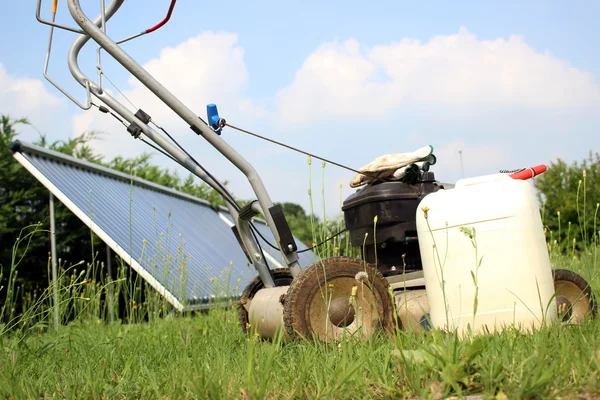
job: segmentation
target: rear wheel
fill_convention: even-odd
[[[330,342],[346,336],[356,336],[365,339],[378,333],[393,330],[393,298],[388,290],[389,284],[380,271],[360,260],[346,257],[332,257],[315,262],[303,270],[292,282],[284,300],[284,321],[286,332],[291,339],[302,338]]]
[[[555,269],[553,271],[557,310],[560,318],[564,321],[576,323],[581,323],[587,316],[595,317],[597,313],[597,305],[596,300],[588,283],[579,275],[573,271],[562,269]]]
[[[239,322],[243,332],[247,333],[249,321],[248,310],[249,303],[259,290],[264,289],[264,284],[258,275],[248,284],[241,296],[238,306],[238,314]],[[279,268],[271,271],[276,286],[288,286],[292,282],[293,278],[289,269],[287,268]]]

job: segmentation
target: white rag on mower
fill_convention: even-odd
[[[350,187],[358,187],[367,184],[376,180],[383,180],[387,181],[394,180],[403,180],[413,173],[421,171],[428,171],[430,166],[436,164],[436,158],[433,152],[433,146],[429,145],[410,153],[400,153],[384,155],[377,158],[368,164],[359,169],[360,172],[365,174],[359,174],[354,177],[350,183]]]

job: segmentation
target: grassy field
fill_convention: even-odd
[[[71,309],[80,317],[56,331],[43,322],[51,320],[51,310],[39,311],[34,305],[29,309],[43,315],[37,319],[33,313],[26,314],[32,323],[23,322],[14,330],[0,334],[0,398],[68,398],[112,399],[119,398],[194,399],[287,399],[445,398],[450,396],[500,399],[531,398],[600,398],[600,320],[587,321],[581,325],[557,324],[528,335],[507,329],[501,333],[460,340],[454,335],[433,330],[424,334],[399,331],[390,336],[375,338],[369,342],[350,340],[334,344],[261,340],[253,334],[244,335],[239,327],[236,310],[222,307],[205,313],[173,317],[157,311],[165,309],[159,300],[150,298],[144,303],[133,308],[146,322],[134,323],[108,323],[101,306],[93,300],[101,291],[100,286],[87,283],[85,274],[71,272],[66,287],[72,298]],[[594,282],[595,294],[599,295],[595,252],[594,248],[585,256],[553,255],[554,265],[579,271],[585,278]]]
[[[514,331],[459,341],[454,336],[435,331],[425,334],[399,333],[396,337],[378,338],[369,342],[349,341],[329,345],[303,342],[263,341],[254,336],[243,335],[237,325],[237,315],[230,310],[215,310],[203,315],[157,320],[151,323],[130,325],[90,321],[74,323],[58,331],[41,334],[31,332],[25,337],[0,337],[0,398],[95,398],[218,399],[229,398],[252,399],[321,398],[342,399],[391,398],[440,398],[451,395],[463,396],[477,394],[487,398],[587,398],[600,395],[600,324],[597,320],[580,325],[555,325],[528,336]]]
[[[61,398],[110,399],[133,398],[156,399],[318,399],[427,398],[467,397],[496,399],[545,398],[559,399],[600,398],[600,319],[586,321],[580,325],[557,323],[527,335],[514,330],[459,340],[455,335],[436,330],[420,333],[400,331],[368,341],[346,340],[333,344],[262,340],[252,333],[245,335],[238,325],[237,311],[232,308],[216,308],[208,312],[185,315],[174,314],[161,296],[152,293],[143,300],[139,296],[143,281],[131,282],[126,275],[127,266],[122,265],[110,291],[107,282],[95,282],[92,278],[102,265],[61,267],[59,301],[62,319],[71,321],[57,330],[52,326],[53,306],[52,287],[40,294],[19,294],[26,310],[18,316],[11,308],[18,290],[10,285],[0,290],[5,305],[0,308],[0,399],[38,399]],[[575,270],[592,284],[596,297],[600,299],[600,249],[595,241],[579,252],[576,248],[560,250],[548,239],[553,267]],[[125,303],[127,320],[111,321],[109,309],[120,298]],[[25,232],[22,236],[23,245],[31,236]]]

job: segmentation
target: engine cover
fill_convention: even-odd
[[[376,261],[379,269],[386,275],[400,273],[404,270],[418,270],[422,269],[420,258],[416,225],[416,214],[418,205],[425,196],[444,188],[435,179],[433,172],[423,172],[418,182],[414,184],[410,184],[397,181],[372,183],[358,190],[344,201],[342,209],[352,245],[362,247],[364,260],[372,264]],[[377,223],[373,222],[377,215]]]

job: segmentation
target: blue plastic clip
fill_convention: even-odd
[[[211,104],[207,105],[207,113],[208,123],[211,128],[219,135],[221,135],[222,126],[221,123],[221,118],[220,118],[218,113],[217,106],[214,104]]]

